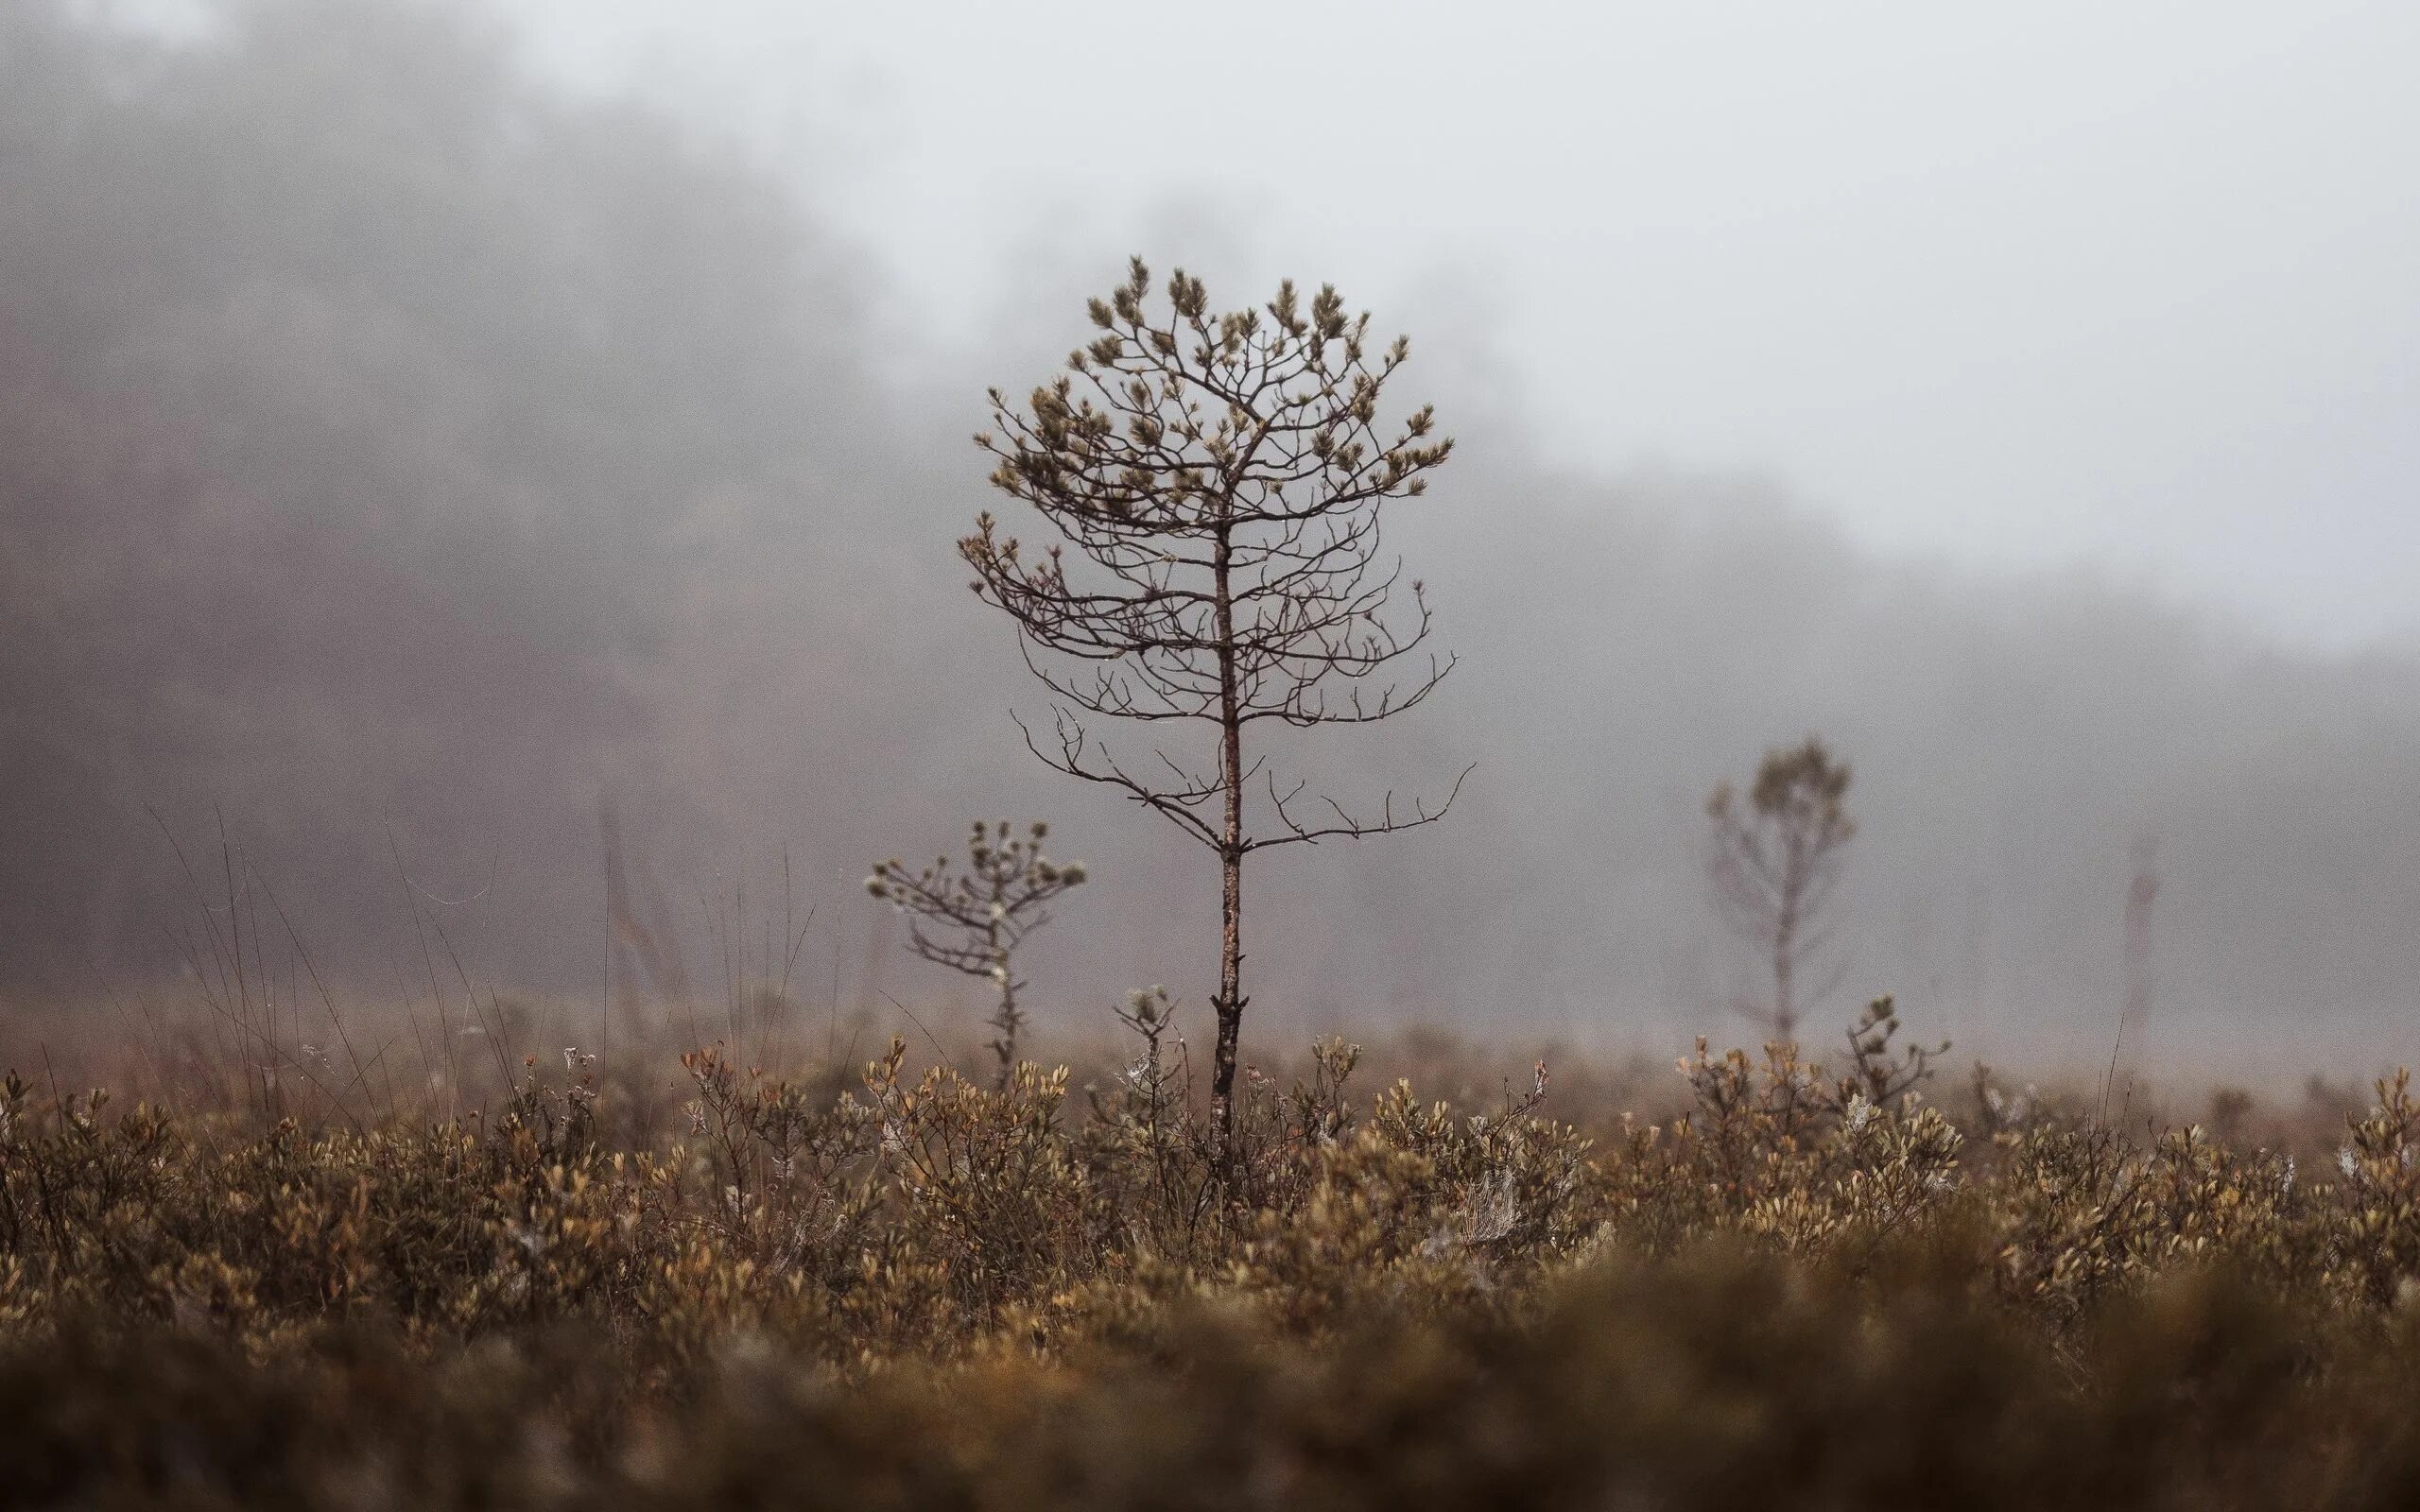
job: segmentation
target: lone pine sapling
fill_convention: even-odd
[[[996,461],[991,483],[1038,511],[1060,539],[1029,554],[986,512],[959,545],[977,594],[1013,619],[1027,663],[1054,697],[1054,730],[1044,739],[1019,721],[1035,754],[1060,771],[1112,788],[1173,823],[1218,856],[1221,878],[1220,967],[1212,1087],[1214,1133],[1223,1160],[1233,1149],[1232,1102],[1242,1012],[1242,870],[1246,856],[1270,847],[1388,833],[1441,818],[1462,780],[1439,802],[1353,810],[1273,771],[1262,729],[1371,724],[1415,707],[1440,684],[1454,661],[1425,650],[1432,622],[1423,585],[1380,553],[1381,507],[1418,494],[1453,450],[1426,406],[1381,431],[1379,400],[1409,352],[1406,340],[1371,348],[1367,314],[1350,317],[1332,286],[1303,303],[1290,281],[1263,308],[1213,313],[1202,282],[1177,270],[1154,302],[1148,268],[1136,258],[1124,284],[1088,308],[1097,335],[1020,406],[992,390],[994,429],[976,439]],[[1157,738],[1141,759],[1118,755],[1087,719],[1135,721]]]

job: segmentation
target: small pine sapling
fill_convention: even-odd
[[[1834,759],[1821,741],[1811,735],[1800,746],[1768,751],[1743,805],[1729,781],[1717,784],[1706,806],[1712,829],[1708,868],[1722,913],[1735,931],[1768,953],[1772,983],[1771,1002],[1741,1008],[1783,1041],[1794,1040],[1805,1005],[1804,971],[1829,942],[1828,903],[1839,880],[1843,850],[1858,830],[1844,804],[1852,769]]]
[[[1846,1031],[1855,1070],[1841,1099],[1846,1103],[1848,1091],[1859,1094],[1877,1107],[1897,1107],[1933,1074],[1932,1062],[1949,1052],[1953,1043],[1945,1039],[1935,1046],[1893,1043],[1902,1028],[1893,996],[1886,995],[1872,1000],[1856,1023]]]
[[[1451,804],[1460,778],[1441,800],[1350,809],[1271,768],[1270,733],[1379,723],[1425,702],[1454,661],[1426,651],[1431,618],[1423,582],[1409,579],[1380,545],[1383,507],[1418,496],[1453,450],[1426,405],[1383,423],[1380,400],[1409,352],[1402,337],[1381,347],[1331,286],[1304,302],[1290,281],[1262,308],[1214,312],[1201,281],[1177,271],[1154,304],[1149,270],[1136,259],[1124,284],[1087,307],[1098,335],[1021,405],[993,389],[994,428],[976,439],[995,460],[993,486],[1035,510],[1053,538],[1028,552],[986,511],[958,549],[974,571],[973,591],[1011,618],[1028,666],[1054,697],[1055,738],[1027,743],[1052,768],[1114,790],[1172,822],[1218,856],[1221,874],[1220,968],[1211,1087],[1212,1117],[1222,1163],[1234,1157],[1233,1104],[1243,1012],[1243,864],[1270,847],[1373,837],[1434,823]],[[1161,741],[1144,761],[1114,753],[1093,721],[1134,723]]]
[[[1032,932],[1050,921],[1045,905],[1087,879],[1082,862],[1055,863],[1042,851],[1047,825],[1036,821],[1025,836],[1014,836],[1007,820],[989,826],[978,820],[971,828],[966,867],[958,871],[945,854],[912,876],[896,857],[877,864],[864,885],[872,896],[890,902],[910,918],[908,949],[924,959],[993,983],[998,999],[991,1024],[997,1034],[991,1046],[997,1057],[997,1084],[1005,1088],[1017,1062],[1019,1039],[1026,1021],[1017,995],[1027,984],[1015,976],[1013,952]]]

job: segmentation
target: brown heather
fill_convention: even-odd
[[[1230,1178],[1160,1001],[1139,994],[1128,1012],[1144,1052],[1095,1086],[1026,1063],[996,1091],[943,1067],[913,1075],[898,1042],[843,1090],[736,1066],[716,1048],[683,1057],[690,1099],[666,1135],[604,1141],[590,1068],[526,1063],[510,1095],[486,1111],[438,1124],[322,1127],[42,1095],[10,1077],[0,1115],[0,1503],[32,1506],[1658,1507],[2405,1507],[2420,1500],[2419,1112],[2398,1074],[2322,1160],[2218,1143],[2196,1126],[2129,1138],[2082,1111],[2011,1099],[1980,1067],[1955,1120],[1922,1095],[1920,1057],[1893,1050],[1887,1014],[1836,1077],[1781,1047],[1684,1060],[1685,1109],[1653,1124],[1586,1108],[1596,1140],[1546,1114],[1546,1079],[1480,1110],[1352,1090],[1353,1048],[1322,1045],[1289,1086],[1244,1077]]]

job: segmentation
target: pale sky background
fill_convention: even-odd
[[[2235,612],[2290,643],[2332,651],[2420,642],[2420,5],[2341,0],[2002,6],[1238,0],[1214,7],[1130,1],[464,0],[525,31],[543,69],[589,89],[640,94],[745,139],[865,249],[909,351],[942,366],[997,337],[1037,260],[1115,271],[1173,226],[1237,250],[1241,265],[1340,284],[1357,305],[1465,312],[1426,352],[1511,378],[1545,455],[1594,472],[1651,464],[1761,477],[1878,549],[1993,568],[2076,564]]]
[[[1496,318],[1489,359],[1531,393],[1542,448],[1582,468],[1610,471],[1640,461],[1764,474],[1876,546],[1990,565],[2085,561],[2182,596],[2231,605],[2293,642],[2339,649],[2420,636],[2420,7],[2406,3],[1879,5],[1244,1],[1213,7],[1088,0],[825,5],[782,0],[487,0],[529,29],[547,66],[591,85],[636,85],[739,130],[811,181],[818,205],[860,238],[931,351],[986,328],[1025,252],[1039,249],[1115,267],[1132,242],[1171,218],[1226,224],[1257,257],[1377,308],[1445,284]]]

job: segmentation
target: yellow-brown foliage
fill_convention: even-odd
[[[2398,1074],[2321,1173],[2183,1127],[2144,1139],[1982,1093],[1961,1128],[1884,1058],[1834,1079],[1784,1045],[1683,1060],[1686,1111],[1594,1142],[1542,1112],[1545,1082],[1483,1111],[1424,1101],[1402,1081],[1366,1099],[1349,1090],[1357,1053],[1328,1043],[1291,1088],[1246,1077],[1236,1169],[1224,1174],[1195,1097],[1154,1042],[1121,1076],[1077,1098],[1067,1071],[1023,1065],[996,1091],[941,1067],[911,1077],[898,1042],[835,1096],[703,1050],[686,1057],[687,1121],[665,1141],[609,1148],[589,1068],[523,1074],[493,1110],[420,1126],[265,1126],[0,1086],[0,1438],[9,1498],[33,1504],[482,1504],[1215,1505],[1891,1505],[2393,1506],[2420,1484],[2420,1437],[2398,1406],[2420,1375],[2420,1111]]]

